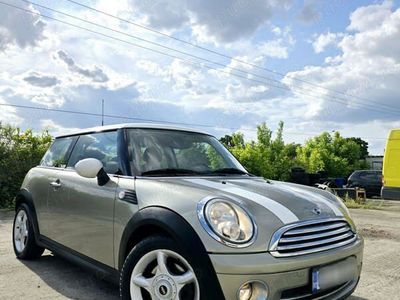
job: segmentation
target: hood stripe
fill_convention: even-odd
[[[227,184],[223,184],[203,179],[186,179],[186,181],[222,191],[243,197],[253,201],[261,205],[270,211],[279,219],[285,224],[291,223],[299,221],[299,218],[291,211],[286,207],[278,202],[259,194],[234,186]]]
[[[297,193],[302,195],[306,198],[311,200],[319,204],[325,205],[329,207],[337,217],[343,217],[343,214],[337,206],[324,197],[319,195],[320,194],[316,195],[314,193],[296,187],[290,186],[286,187],[292,192]]]

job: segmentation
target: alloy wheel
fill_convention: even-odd
[[[195,274],[189,263],[179,254],[170,250],[155,250],[146,254],[138,261],[133,270],[130,282],[130,289],[131,299],[140,300],[200,300],[199,284]]]
[[[15,218],[14,233],[14,240],[16,249],[19,253],[23,252],[26,246],[28,239],[29,230],[28,221],[28,217],[25,211],[26,210],[20,210],[17,215],[16,220]]]

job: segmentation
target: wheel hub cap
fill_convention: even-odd
[[[174,281],[170,276],[166,275],[162,274],[164,275],[160,275],[155,278],[152,285],[153,291],[155,295],[158,299],[175,299],[177,292],[176,285]]]

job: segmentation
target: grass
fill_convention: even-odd
[[[347,208],[354,209],[372,209],[381,210],[386,208],[386,206],[383,201],[374,201],[368,200],[364,203],[357,202],[353,199],[347,198],[349,199],[344,199],[343,201]]]

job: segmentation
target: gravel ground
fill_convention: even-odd
[[[17,260],[14,255],[11,241],[12,219],[12,213],[0,211],[0,299],[118,299],[118,288],[110,283],[100,280],[78,267],[53,255],[46,251],[40,260],[26,262]],[[355,293],[347,300],[382,299],[400,299],[400,213],[399,205],[393,205],[382,210],[352,210],[351,212],[360,232],[364,235],[366,243],[364,258],[364,265],[360,283]]]

